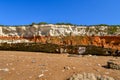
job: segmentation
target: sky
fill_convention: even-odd
[[[88,25],[103,24],[116,25],[120,24],[120,0],[0,0],[0,24],[7,25],[23,25],[30,24],[33,22],[37,23],[41,22],[54,23],[61,22],[77,24],[82,25]]]

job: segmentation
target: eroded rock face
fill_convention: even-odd
[[[60,36],[60,35],[64,36],[73,35],[71,36],[82,35],[80,36],[89,35],[87,36],[96,35],[100,36],[107,35],[113,35],[108,32],[110,31],[107,31],[108,27],[109,26],[89,26],[91,27],[85,26],[78,26],[62,25],[58,25],[48,24],[46,25],[35,25],[23,26],[19,26],[15,27],[9,26],[6,27],[0,26],[0,36],[19,36],[30,37],[35,35],[36,36],[45,36],[43,35],[48,36]],[[114,32],[111,33],[118,35],[120,30],[120,27],[116,27],[117,30]]]
[[[109,48],[117,50],[120,50],[120,36],[93,36],[95,37],[90,37],[89,41],[90,41],[92,45],[104,47],[102,48]]]
[[[104,48],[109,48],[116,49],[120,50],[120,36],[106,36],[104,35],[109,35],[109,32],[105,31],[109,28],[106,26],[93,26],[89,27],[85,26],[78,26],[62,25],[58,25],[48,24],[46,25],[38,25],[24,26],[20,26],[14,27],[10,26],[4,27],[0,26],[0,43],[3,42],[5,41],[3,40],[10,40],[14,42],[17,42],[14,40],[22,40],[26,39],[31,42],[37,42],[46,43],[50,43],[62,45],[91,45],[100,46]],[[117,31],[113,34],[118,34],[120,30],[120,27],[117,27]],[[91,35],[95,35],[96,36],[93,36]]]

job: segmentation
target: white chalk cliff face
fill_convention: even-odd
[[[48,24],[46,25],[40,25],[24,26],[16,26],[18,27],[6,26],[7,27],[0,26],[0,36],[18,36],[18,37],[22,36],[26,37],[37,36],[58,36],[63,35],[61,36],[76,35],[80,35],[78,36],[83,35],[94,35],[92,34],[101,36],[104,35],[109,35],[108,28],[107,26],[93,26],[89,27],[85,26],[78,26],[62,25],[58,25]],[[117,31],[114,31],[116,32],[112,34],[119,34],[120,30],[120,27],[116,27],[117,29]]]

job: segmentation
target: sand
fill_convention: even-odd
[[[112,59],[119,60],[120,58],[116,58],[111,56],[90,56],[92,55],[84,56],[67,56],[70,54],[54,54],[38,52],[30,52],[12,51],[0,51],[0,80],[64,80],[68,79],[71,75],[78,73],[93,73],[97,75],[104,75],[112,77],[118,80],[120,80],[120,70],[106,69],[108,68],[102,67],[106,65],[107,65],[107,61]]]

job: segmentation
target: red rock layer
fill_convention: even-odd
[[[4,37],[6,36],[0,36],[0,39],[3,40],[16,40],[25,39],[35,42],[47,43],[51,43],[61,45],[65,44],[63,45],[91,45],[100,46],[106,48],[119,49],[120,51],[120,36],[90,36],[92,37],[86,36],[72,36],[62,37],[64,36],[58,37],[44,36],[40,36],[26,37],[20,37],[16,36],[12,37],[10,36]]]

